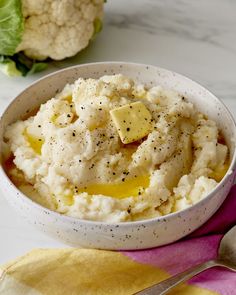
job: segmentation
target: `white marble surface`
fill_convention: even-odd
[[[79,55],[64,62],[54,62],[46,72],[25,78],[10,79],[0,74],[0,114],[15,96],[29,84],[46,73],[61,68],[79,63],[99,61],[130,61],[156,65],[179,72],[199,82],[210,90],[225,102],[236,118],[236,4],[235,0],[164,0],[108,0],[106,7],[106,14],[104,30],[92,44]],[[35,247],[60,247],[65,246],[39,232],[24,222],[9,206],[0,194],[0,263],[3,263]]]

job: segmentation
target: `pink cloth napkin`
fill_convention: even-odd
[[[153,249],[138,251],[126,251],[122,253],[141,263],[146,263],[160,268],[167,271],[170,274],[174,275],[200,263],[217,257],[217,252],[221,238],[232,226],[236,225],[236,185],[234,185],[231,190],[225,202],[209,221],[189,236],[175,243],[165,246]],[[201,287],[223,295],[236,294],[236,273],[219,267],[215,267],[204,272],[196,276],[188,282],[189,284]]]

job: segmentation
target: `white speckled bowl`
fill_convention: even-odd
[[[152,66],[138,64],[114,62],[103,62],[76,66],[56,72],[37,81],[15,98],[2,116],[0,124],[0,135],[1,147],[3,134],[6,126],[21,117],[26,115],[28,111],[37,107],[63,88],[66,83],[71,83],[79,77],[90,77],[97,78],[105,74],[121,73],[137,80],[149,86],[158,85],[173,89],[185,96],[201,111],[217,122],[224,135],[230,150],[231,164],[229,170],[223,179],[211,193],[205,198],[193,206],[179,212],[167,215],[163,217],[140,221],[114,224],[81,220],[65,216],[47,209],[32,201],[18,190],[9,179],[1,166],[0,171],[1,188],[8,202],[26,219],[44,232],[70,245],[94,248],[113,249],[141,249],[164,245],[178,240],[196,229],[209,219],[216,211],[225,199],[234,181],[236,160],[235,151],[235,144],[236,132],[235,123],[229,112],[220,100],[201,86],[187,78],[173,72]]]

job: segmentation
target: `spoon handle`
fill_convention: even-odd
[[[185,281],[205,270],[212,267],[221,265],[218,261],[214,260],[211,260],[193,267],[181,273],[167,279],[157,284],[145,289],[142,291],[135,293],[135,295],[162,295],[167,293],[168,292],[173,288],[180,283]]]

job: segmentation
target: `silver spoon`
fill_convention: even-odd
[[[173,288],[177,285],[189,279],[203,271],[212,267],[218,266],[227,268],[233,271],[236,271],[236,226],[235,226],[225,234],[220,243],[220,246],[218,252],[218,256],[216,260],[211,260],[198,265],[172,277],[150,287],[145,289],[142,291],[135,293],[137,295],[162,295],[168,293]]]

